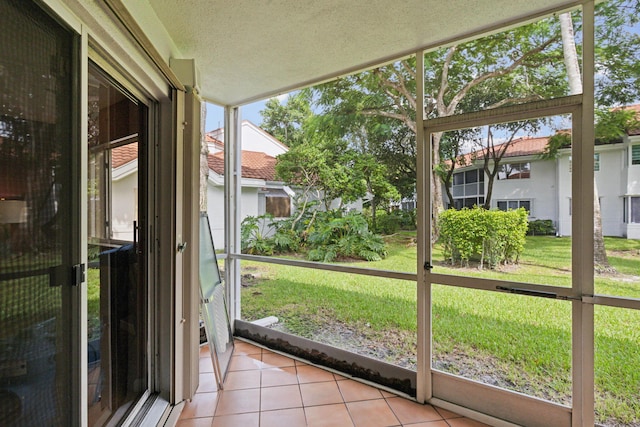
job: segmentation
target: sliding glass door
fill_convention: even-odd
[[[89,425],[97,426],[122,420],[145,393],[148,386],[148,374],[147,287],[144,257],[145,239],[143,234],[145,218],[144,199],[146,107],[120,87],[94,64],[89,66],[88,109],[88,261],[87,283],[88,289],[88,409]]]
[[[73,391],[74,355],[68,350],[78,344],[71,338],[73,322],[78,322],[77,310],[71,301],[82,276],[81,267],[72,268],[80,260],[74,221],[72,195],[78,193],[73,183],[73,122],[72,118],[73,102],[72,72],[74,63],[74,35],[33,3],[17,0],[0,0],[0,177],[0,426],[71,426],[73,410],[70,397]]]

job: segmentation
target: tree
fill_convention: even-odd
[[[279,177],[288,183],[299,185],[302,189],[302,206],[304,210],[310,199],[315,198],[322,201],[328,210],[333,200],[340,200],[340,208],[347,202],[352,202],[369,194],[373,197],[373,205],[383,199],[398,198],[398,194],[394,186],[389,183],[386,166],[379,163],[369,146],[376,141],[386,138],[388,129],[378,124],[351,122],[346,126],[339,122],[313,112],[310,106],[311,91],[301,91],[289,97],[283,106],[277,99],[271,99],[261,113],[265,119],[264,129],[281,138],[283,142],[291,147],[289,152],[278,157],[276,169]]]
[[[311,107],[311,91],[307,89],[294,93],[289,96],[283,105],[278,98],[272,98],[267,101],[264,109],[260,112],[263,118],[261,128],[291,148],[292,148],[305,142],[305,125],[314,114]]]
[[[362,177],[354,173],[355,157],[352,150],[348,150],[344,141],[314,138],[289,150],[276,158],[276,173],[279,179],[287,183],[299,186],[302,191],[303,210],[311,200],[321,200],[326,210],[329,210],[334,200],[339,200],[339,210],[346,203],[352,202],[363,196],[366,191],[365,181]]]
[[[620,25],[625,22],[625,18],[620,13],[620,9],[625,9],[635,3],[636,13],[640,8],[640,2],[616,1],[602,4],[598,14],[600,23],[597,27],[597,35],[600,42],[600,67],[611,71],[596,79],[598,88],[597,99],[602,103],[621,101],[627,101],[638,98],[637,86],[640,81],[640,67],[637,62],[640,57],[640,44],[637,35],[634,43],[633,37],[624,31],[620,31]],[[573,21],[570,13],[564,13],[559,16],[562,31],[563,49],[563,57],[567,72],[570,94],[577,94],[582,92],[582,78],[579,65],[574,33]],[[594,175],[594,268],[600,272],[615,272],[614,268],[609,264],[606,252],[602,227],[601,213],[597,183]],[[629,124],[629,117],[624,118],[624,114],[609,114],[601,112],[598,118],[596,138],[609,138],[624,131],[624,126]],[[636,53],[634,62],[630,63],[623,59],[618,58],[624,45],[628,53]],[[628,18],[632,23],[637,24],[638,18],[637,14]],[[614,34],[613,23],[618,27]],[[608,60],[612,62],[606,66]]]
[[[557,66],[564,58],[560,20],[551,18],[542,21],[466,43],[436,50],[425,55],[425,87],[426,113],[431,117],[443,116],[498,107],[512,103],[561,96],[569,93],[566,67]],[[354,116],[385,117],[401,125],[410,133],[411,145],[415,147],[415,109],[416,105],[415,82],[415,60],[410,58],[380,68],[343,78],[314,89],[317,103],[339,120]],[[606,69],[607,73],[598,73],[596,81],[596,99],[600,106],[631,102],[638,99],[637,93],[640,86],[640,39],[628,29],[639,22],[640,8],[638,0],[615,0],[597,4],[597,69]],[[434,169],[432,193],[434,204],[439,207],[442,203],[440,179],[452,174],[456,165],[449,157],[441,158],[440,146],[442,135],[436,133],[432,138]],[[410,153],[413,158],[405,164],[415,164],[415,156],[398,143],[381,161],[386,163]],[[408,179],[415,179],[415,170],[407,167]],[[446,153],[455,153],[456,149],[447,141]],[[574,77],[576,70],[569,70]]]
[[[538,126],[536,121],[525,121],[521,122],[510,123],[487,127],[487,136],[480,150],[482,157],[483,171],[487,179],[487,189],[485,195],[483,209],[490,209],[494,183],[496,177],[501,170],[502,160],[518,133],[525,128],[532,130],[536,130]],[[495,128],[506,135],[506,139],[497,144],[494,137]]]
[[[205,139],[206,131],[205,132],[206,114],[206,103],[202,103],[201,110],[200,146],[199,169],[199,208],[200,212],[207,212],[208,208],[207,193],[207,187],[209,171],[208,160],[208,156],[209,152],[208,145]]]
[[[372,224],[375,229],[376,225],[376,212],[379,205],[383,204],[388,205],[390,200],[399,200],[401,197],[396,187],[392,184],[388,178],[387,167],[378,161],[378,156],[374,154],[377,150],[373,146],[385,142],[388,136],[385,131],[374,125],[372,130],[367,124],[363,124],[357,131],[352,133],[352,144],[355,154],[354,170],[358,172],[364,180],[366,185],[366,191],[370,197],[370,201],[372,216]]]
[[[487,37],[429,53],[425,57],[425,97],[431,116],[446,116],[462,112],[493,108],[511,103],[551,97],[566,94],[566,83],[561,72],[546,65],[561,56],[559,24],[553,20],[546,20]],[[336,116],[359,115],[373,117],[383,117],[398,121],[415,135],[416,128],[415,59],[410,58],[387,66],[344,78],[317,88],[319,104]],[[434,169],[431,191],[435,207],[434,214],[436,224],[438,211],[442,207],[440,175],[452,165],[441,167],[440,146],[442,134],[436,133],[431,138]]]

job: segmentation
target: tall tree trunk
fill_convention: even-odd
[[[610,265],[607,258],[604,241],[602,230],[602,224],[599,197],[597,187],[594,181],[594,266],[597,272],[602,273],[616,273],[615,268]]]
[[[205,136],[206,105],[203,101],[201,109],[200,153],[200,170],[199,193],[199,208],[201,212],[206,212],[208,208],[207,195],[207,188],[209,168],[208,165],[208,147]]]
[[[441,180],[437,172],[435,167],[432,168],[431,187],[431,198],[432,210],[431,214],[432,220],[432,231],[431,240],[434,244],[439,238],[439,233],[438,220],[440,211],[443,210],[443,203],[441,187]],[[427,141],[428,146],[430,146],[432,150],[432,165],[435,166],[439,165],[440,161],[439,150],[439,145],[442,134],[443,133],[440,132],[432,134],[432,145]]]
[[[577,53],[576,48],[571,14],[567,11],[559,16],[563,46],[563,51],[564,61],[567,72],[570,91],[570,95],[582,93],[582,82]]]
[[[582,83],[576,48],[571,16],[569,12],[559,15],[562,36],[564,60],[568,75],[570,94],[577,94],[582,93]],[[615,272],[614,268],[610,266],[606,253],[602,229],[601,212],[596,179],[594,177],[594,268],[600,272]]]

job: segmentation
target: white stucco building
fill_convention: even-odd
[[[293,208],[292,199],[294,192],[275,178],[275,157],[288,151],[287,147],[271,135],[249,121],[244,120],[241,127],[242,151],[241,160],[242,164],[241,197],[240,203],[242,220],[248,216],[260,216],[268,213],[277,218],[290,216]],[[209,174],[207,182],[207,210],[214,241],[216,248],[224,248],[224,234],[224,127],[207,133],[205,139],[209,148],[208,162],[209,168]]]
[[[556,159],[542,159],[541,155],[548,142],[548,137],[521,137],[512,141],[500,163],[500,170],[495,179],[490,203],[491,208],[506,209],[525,207],[529,212],[529,220],[551,219],[559,236],[572,236],[571,224],[572,208],[571,179],[571,148],[561,149]],[[617,143],[594,146],[594,173],[600,203],[603,235],[640,239],[640,131],[632,131]],[[482,171],[482,155],[480,151],[466,155],[476,160],[466,162],[469,166],[457,167],[453,177],[451,191],[454,198],[454,206],[458,208],[484,203],[489,179]],[[640,105],[627,107],[640,111]],[[449,205],[446,194],[444,194],[445,207]]]

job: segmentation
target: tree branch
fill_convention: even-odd
[[[509,73],[524,63],[528,59],[534,55],[541,52],[553,43],[559,40],[559,36],[555,36],[533,49],[523,54],[508,66],[504,68],[480,75],[466,84],[454,97],[448,106],[454,109],[458,104],[466,95],[470,89],[489,79],[503,76]]]

